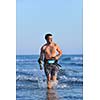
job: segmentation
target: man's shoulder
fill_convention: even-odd
[[[40,48],[43,50],[46,48],[47,44],[45,44]]]
[[[42,48],[48,45],[46,44],[48,43],[45,43],[42,47]]]
[[[54,43],[55,48],[59,48],[59,45],[56,43]]]
[[[57,46],[57,43],[54,42],[54,44],[53,42],[54,46]]]

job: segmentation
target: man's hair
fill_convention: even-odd
[[[45,37],[46,41],[48,37],[53,35],[51,34],[46,34]]]

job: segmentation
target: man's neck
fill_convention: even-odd
[[[46,44],[48,45],[52,45],[53,42],[49,43]]]

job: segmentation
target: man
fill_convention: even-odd
[[[62,51],[59,46],[55,43],[53,42],[52,38],[52,34],[46,34],[45,37],[45,39],[47,43],[42,46],[41,48],[40,57],[38,61],[41,66],[43,60],[44,62],[44,68],[47,79],[47,87],[48,89],[52,88],[51,81],[57,82],[57,73],[59,69],[56,63],[61,56],[62,55]],[[42,67],[40,66],[41,71],[42,69]]]

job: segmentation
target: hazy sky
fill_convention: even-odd
[[[44,37],[45,33],[49,32],[53,33],[53,38],[56,43],[60,46],[63,52],[63,54],[82,54],[83,46],[82,41],[83,43],[83,35],[82,24],[83,26],[82,19],[83,15],[81,14],[83,13],[82,11],[83,7],[82,0],[16,0],[16,7],[17,5],[16,14],[16,44],[16,54],[39,54],[40,48],[45,42]]]

